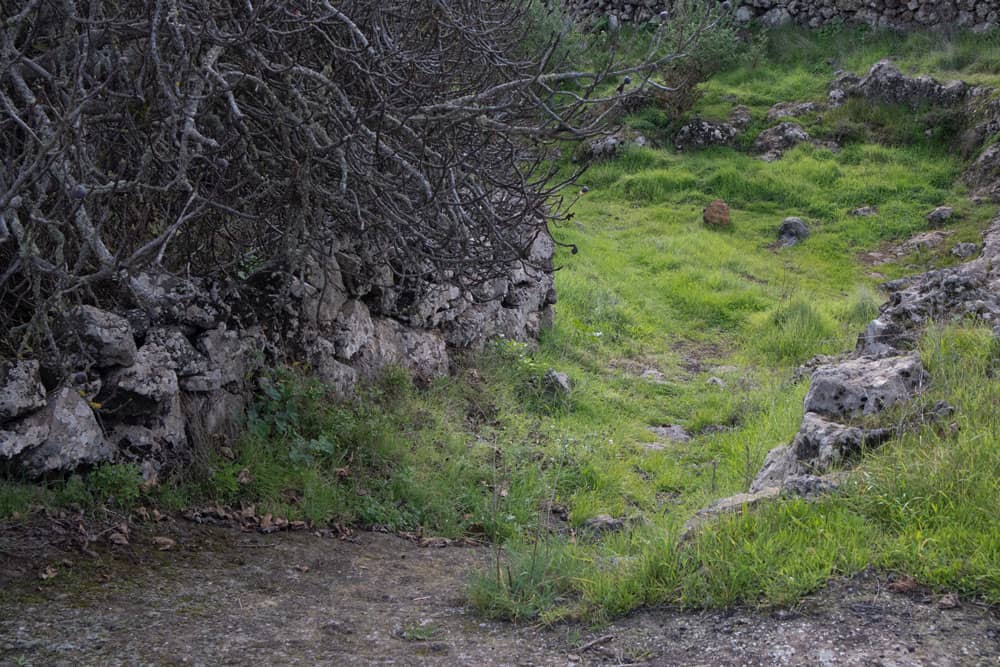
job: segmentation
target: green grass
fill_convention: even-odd
[[[816,502],[782,501],[710,525],[689,542],[679,541],[684,522],[711,500],[746,490],[770,448],[790,441],[800,424],[806,382],[792,383],[793,368],[816,354],[849,351],[880,302],[879,281],[957,262],[947,252],[955,242],[976,240],[997,209],[971,204],[956,181],[967,158],[949,148],[949,135],[924,132],[943,117],[852,102],[841,110],[800,119],[814,137],[840,139],[840,152],[803,144],[772,164],[728,147],[681,155],[668,149],[638,148],[590,168],[580,181],[590,189],[576,204],[574,218],[552,230],[559,241],[580,249],[557,256],[558,318],[536,348],[499,340],[476,358],[462,360],[458,373],[419,390],[396,371],[348,405],[335,403],[322,387],[293,371],[276,372],[256,406],[231,459],[209,452],[199,476],[136,492],[134,471],[117,468],[45,487],[0,481],[0,516],[41,504],[157,504],[171,509],[202,502],[253,503],[259,512],[323,524],[338,523],[488,539],[502,546],[496,563],[474,577],[468,595],[486,616],[552,623],[569,617],[599,620],[647,604],[708,605],[790,603],[834,577],[874,566],[913,575],[932,587],[958,590],[1000,605],[1000,457],[995,346],[987,330],[954,325],[930,330],[920,350],[935,380],[931,391],[904,412],[941,399],[958,407],[955,424],[929,425],[865,456],[858,473],[842,492]],[[748,104],[755,120],[742,143],[750,144],[776,101],[823,100],[835,66],[859,71],[892,54],[908,70],[1000,82],[1000,40],[994,36],[908,37],[847,28],[774,34],[757,63],[732,66],[706,83],[694,113],[724,118],[735,104]],[[865,266],[861,255],[926,230],[925,213],[946,202],[956,208],[949,241],[938,250],[876,267]],[[653,137],[664,136],[674,120],[655,106],[629,117],[629,124]],[[792,248],[775,248],[778,226],[792,214],[808,221],[812,235]],[[720,197],[732,206],[732,230],[710,231],[700,222],[703,207]],[[680,424],[695,436],[691,442],[654,447],[649,426]],[[542,378],[549,367],[568,373],[575,385],[571,396],[559,399],[544,392]],[[599,513],[624,519],[626,530],[597,538],[582,526]],[[874,218],[852,217],[852,208],[877,205]],[[551,505],[565,506],[568,521],[553,518]],[[647,369],[660,372],[657,382],[640,376]]]

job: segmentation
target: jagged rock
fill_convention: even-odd
[[[0,362],[0,423],[17,418],[32,411],[42,408],[46,405],[46,392],[39,375],[40,364],[34,360],[23,360],[25,361]]]
[[[778,238],[779,242],[782,246],[787,247],[795,245],[809,237],[809,230],[803,219],[796,217],[786,217],[778,231]]]
[[[796,117],[819,111],[822,108],[814,102],[782,102],[773,106],[768,112],[766,117],[768,122],[774,122],[785,118]]]
[[[331,388],[338,399],[345,400],[351,396],[359,380],[358,373],[351,367],[335,359],[335,344],[327,339],[319,338],[311,344],[308,354],[309,361],[317,377],[325,384]]]
[[[939,206],[926,215],[926,219],[931,226],[938,226],[943,224],[952,217],[954,213],[954,208],[947,206]]]
[[[769,452],[761,469],[750,488],[750,492],[756,492],[768,487],[780,487],[789,479],[797,476],[822,474],[849,460],[867,446],[876,446],[891,437],[892,431],[888,429],[871,429],[867,430],[830,421],[815,413],[807,412],[798,432],[790,445],[779,446]]]
[[[21,432],[26,439],[16,456],[18,464],[27,474],[38,478],[49,473],[71,471],[81,465],[90,465],[110,460],[114,454],[113,448],[105,441],[103,433],[90,406],[72,388],[64,387],[53,394],[44,410],[29,416]],[[0,450],[4,450],[3,441],[0,435]],[[17,445],[7,451],[19,449]]]
[[[544,375],[542,382],[542,387],[547,394],[558,397],[568,397],[572,392],[572,383],[568,375],[550,368]]]
[[[581,146],[580,157],[585,160],[594,160],[611,159],[630,146],[644,147],[649,144],[648,138],[640,134],[623,129],[610,135],[596,138],[586,142]]]
[[[703,221],[708,227],[723,229],[731,227],[730,208],[722,199],[716,199],[705,208],[703,212]]]
[[[681,151],[702,149],[711,146],[732,146],[738,133],[736,128],[729,124],[701,119],[695,119],[682,127],[678,132],[674,140],[675,147]]]
[[[785,479],[781,485],[782,495],[799,497],[808,499],[838,491],[845,476],[837,473],[823,476],[809,475],[796,475]]]
[[[837,364],[820,367],[814,372],[810,389],[805,399],[804,410],[832,419],[851,419],[858,416],[875,414],[901,401],[907,400],[923,390],[929,379],[918,357],[914,355],[892,357],[851,359]]]
[[[729,121],[730,125],[740,132],[745,131],[752,121],[752,116],[749,108],[743,105],[739,105],[732,110],[730,114]]]
[[[878,357],[898,354],[898,350],[893,345],[891,341],[895,341],[899,333],[893,323],[877,317],[866,328],[859,337],[857,348],[858,352],[864,355]]]
[[[760,134],[755,142],[755,149],[765,161],[773,161],[778,159],[789,149],[802,142],[809,141],[810,137],[801,126],[795,123],[785,122],[764,131]]]
[[[914,109],[925,105],[940,106],[954,106],[963,102],[969,88],[964,82],[954,81],[942,84],[928,76],[906,77],[890,60],[881,60],[871,67],[869,71],[854,86],[837,85],[849,94],[882,103],[907,105]]]
[[[953,256],[964,259],[974,256],[979,250],[979,244],[968,242],[959,243],[950,251]]]
[[[365,346],[374,334],[374,325],[368,308],[363,302],[351,300],[347,302],[339,313],[334,330],[333,340],[338,358],[348,361],[358,354]]]
[[[113,418],[163,414],[179,392],[179,384],[176,372],[168,368],[158,365],[154,355],[144,355],[145,346],[139,353],[136,363],[128,368],[118,370],[109,375],[98,401],[102,406],[102,412]]]
[[[179,324],[193,327],[197,329],[209,329],[214,327],[225,317],[220,307],[220,300],[212,298],[208,291],[201,288],[194,282],[163,272],[145,272],[129,277],[129,286],[147,319],[147,323],[162,324]]]
[[[187,338],[177,329],[153,328],[148,332],[145,343],[141,349],[138,357],[143,359],[145,363],[175,371],[179,377],[196,376],[209,372],[208,359],[196,350]]]
[[[195,345],[208,359],[209,367],[220,371],[222,385],[244,386],[248,377],[261,365],[264,351],[264,345],[257,330],[249,329],[240,332],[228,329],[224,324],[216,328],[205,332],[197,338]]]
[[[134,363],[137,350],[129,322],[121,316],[87,305],[81,305],[71,310],[64,323],[65,333],[69,338],[71,348],[88,356],[98,367],[128,366]]]
[[[159,412],[147,411],[128,417],[126,421],[117,422],[110,428],[107,439],[124,458],[142,462],[143,466],[158,471],[188,463],[190,455],[190,450],[186,426],[186,418],[182,408],[180,394],[173,394]]]
[[[718,389],[723,390],[726,388],[726,384],[721,378],[712,376],[706,380],[706,385],[712,386]]]
[[[291,293],[301,300],[300,311],[306,324],[314,327],[323,328],[331,326],[335,321],[342,307],[349,298],[343,277],[334,252],[330,252],[321,263],[310,255],[305,258],[301,278],[292,278]]]
[[[963,181],[970,189],[972,197],[980,197],[990,199],[994,201],[1000,201],[1000,143],[995,143],[985,149],[962,176]]]

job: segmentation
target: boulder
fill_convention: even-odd
[[[34,433],[37,441],[44,431],[44,439],[22,450],[18,457],[18,464],[31,476],[40,477],[50,473],[71,471],[82,465],[91,465],[111,460],[115,453],[113,447],[107,442],[90,406],[72,388],[64,387],[53,394],[46,409],[29,417],[32,422],[29,432]]]
[[[179,384],[176,372],[156,364],[154,360],[141,355],[134,365],[117,371],[109,375],[97,400],[102,406],[102,413],[113,419],[163,414],[179,392]]]
[[[761,132],[755,142],[755,149],[765,161],[773,161],[781,158],[784,152],[800,143],[809,141],[810,137],[802,127],[795,123],[785,122]]]
[[[703,211],[703,218],[704,224],[712,228],[723,229],[731,227],[730,210],[728,205],[722,199],[717,199],[712,202]]]
[[[774,448],[767,456],[761,470],[750,487],[750,492],[756,492],[770,486],[782,487],[789,478],[804,475],[822,475],[837,466],[842,465],[861,452],[862,448],[876,446],[887,440],[894,432],[890,429],[863,429],[834,422],[808,411],[804,416],[800,429],[791,444]]]
[[[700,119],[696,119],[681,127],[674,139],[674,146],[681,151],[702,149],[712,146],[730,146],[734,145],[738,130],[730,124]]]
[[[917,355],[894,356],[896,357],[874,358],[863,357],[817,368],[812,377],[811,386],[804,403],[804,410],[834,420],[848,420],[864,415],[875,414],[899,402],[908,400],[923,390],[929,379]]]
[[[939,206],[926,215],[926,219],[931,226],[933,227],[942,225],[952,217],[954,213],[953,207],[947,206]]]
[[[346,400],[351,396],[358,382],[358,373],[352,368],[336,359],[334,343],[323,338],[319,338],[310,345],[307,353],[307,357],[316,376],[331,389],[336,397],[341,400]]]
[[[959,80],[941,84],[929,76],[907,77],[889,60],[881,60],[871,67],[869,71],[854,85],[843,89],[849,94],[859,96],[874,102],[905,105],[915,109],[925,105],[949,107],[957,105],[963,102],[969,90],[968,86]]]
[[[81,305],[72,309],[64,321],[63,332],[70,342],[70,348],[85,355],[99,367],[129,366],[134,362],[137,351],[130,322],[121,316],[87,305]]]
[[[160,271],[147,271],[129,277],[129,287],[140,307],[139,312],[143,314],[147,322],[154,324],[177,324],[203,330],[212,328],[225,318],[225,313],[219,299],[214,299],[211,293],[193,281]]]
[[[809,230],[807,225],[801,218],[795,217],[787,217],[780,226],[778,232],[778,241],[782,246],[787,247],[795,245],[809,237]]]
[[[196,350],[186,336],[177,329],[156,327],[149,330],[146,341],[136,357],[151,365],[175,371],[178,377],[200,376],[209,372],[209,363],[207,358]]]
[[[0,360],[0,423],[15,419],[35,410],[46,406],[46,392],[39,375],[40,364],[33,360],[5,362]]]

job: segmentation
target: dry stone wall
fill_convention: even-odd
[[[1000,0],[817,0],[808,2],[801,0],[744,0],[724,3],[733,9],[738,20],[745,23],[754,20],[771,27],[792,23],[815,28],[834,22],[864,23],[873,26],[897,29],[930,28],[942,29],[963,28],[984,31],[1000,25]],[[594,20],[606,17],[613,23],[639,21],[661,21],[661,13],[670,9],[671,2],[663,0],[565,0],[568,7],[584,20]]]
[[[57,325],[61,358],[0,360],[0,466],[37,478],[111,461],[137,463],[148,482],[191,461],[198,446],[219,448],[239,424],[250,397],[268,381],[263,371],[283,361],[303,362],[341,398],[349,398],[359,383],[377,378],[388,366],[402,366],[422,381],[448,373],[453,350],[476,348],[495,336],[529,342],[552,323],[555,298],[552,271],[554,241],[542,232],[531,241],[527,259],[509,265],[504,275],[472,291],[449,284],[408,283],[380,265],[376,253],[356,244],[339,246],[322,264],[294,268],[266,267],[238,289],[159,272],[120,276],[121,307],[109,311],[85,304],[68,310]]]

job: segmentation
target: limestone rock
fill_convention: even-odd
[[[931,226],[940,226],[950,219],[954,213],[954,209],[949,206],[939,206],[926,215],[926,219]]]
[[[782,246],[787,247],[795,245],[809,237],[809,230],[807,225],[801,218],[795,217],[786,217],[778,231],[778,241]]]
[[[965,242],[956,244],[956,246],[952,248],[951,253],[953,256],[964,259],[971,257],[979,251],[979,245],[975,243]]]
[[[809,141],[810,137],[800,125],[789,122],[785,122],[763,131],[755,141],[755,149],[765,161],[773,161],[778,159],[789,149],[800,143]]]
[[[46,393],[39,376],[40,364],[32,359],[22,361],[0,362],[0,423],[17,418],[32,411],[42,408],[46,405]]]
[[[879,358],[860,358],[818,368],[813,375],[810,389],[805,399],[804,410],[832,419],[850,419],[863,415],[875,414],[901,401],[908,400],[923,390],[928,381],[928,377],[918,357],[914,355]]]
[[[374,334],[374,325],[369,310],[365,304],[359,301],[351,300],[345,304],[338,315],[334,329],[333,341],[335,345],[336,355],[343,360],[348,361],[358,354]]]
[[[752,116],[749,108],[743,105],[741,105],[734,108],[730,114],[729,121],[730,125],[740,132],[745,131],[752,121]]]
[[[678,132],[674,139],[675,148],[680,151],[704,149],[710,146],[732,146],[738,133],[736,128],[729,124],[701,119],[695,119],[683,126]]]
[[[544,375],[542,382],[542,387],[547,394],[557,397],[568,397],[572,392],[572,383],[568,375],[550,368]]]
[[[81,305],[72,309],[64,322],[64,332],[70,340],[70,347],[88,356],[98,367],[129,366],[134,362],[137,351],[130,323],[121,316],[87,305]]]
[[[614,157],[631,146],[643,147],[649,145],[648,138],[638,133],[622,129],[612,134],[587,141],[581,147],[580,157],[587,161],[610,159]]]
[[[129,286],[141,310],[152,324],[178,324],[204,330],[214,328],[225,316],[218,299],[213,299],[211,294],[193,281],[181,278],[165,272],[147,271],[129,277]]]
[[[730,210],[728,205],[722,199],[716,199],[705,208],[703,212],[703,220],[706,225],[713,228],[723,229],[731,227]]]
[[[985,149],[963,175],[962,179],[965,184],[969,186],[972,196],[985,198],[995,201],[1000,201],[1000,143],[995,143]]]
[[[769,109],[766,117],[768,122],[774,122],[782,119],[800,116],[820,111],[821,107],[813,102],[782,102],[775,105]]]
[[[869,71],[852,87],[846,92],[875,102],[906,105],[914,109],[925,105],[938,106],[954,106],[964,101],[969,88],[964,82],[957,81],[941,84],[929,76],[907,77],[889,60],[881,60],[871,67]]]
[[[37,477],[53,472],[71,471],[82,465],[90,465],[110,460],[114,454],[113,448],[105,441],[103,433],[90,406],[72,389],[64,387],[53,394],[46,409],[38,414],[37,432],[47,430],[44,440],[38,444],[25,449],[19,454],[18,463],[28,474]]]
[[[761,469],[750,488],[751,493],[770,486],[782,486],[787,479],[797,476],[823,474],[835,466],[843,464],[859,453],[863,446],[874,446],[882,443],[892,435],[891,429],[874,429],[866,430],[837,423],[811,412],[806,412],[800,429],[790,445],[777,447],[769,452]]]
[[[789,11],[784,7],[774,7],[760,16],[759,21],[762,26],[768,28],[775,28],[785,26],[792,22],[792,17]]]

